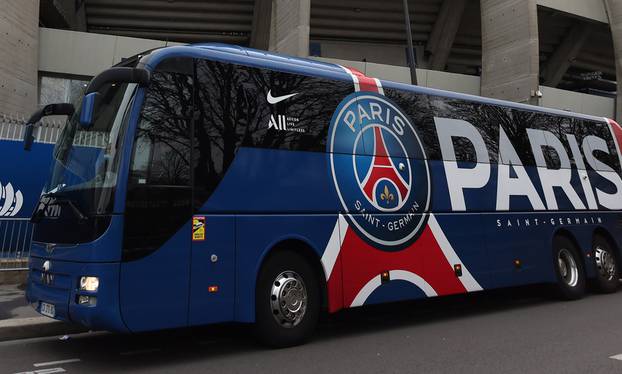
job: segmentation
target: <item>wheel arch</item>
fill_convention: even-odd
[[[607,229],[603,227],[599,226],[599,227],[595,228],[593,232],[592,239],[592,247],[590,250],[592,251],[594,242],[597,236],[603,237],[609,244],[616,253],[617,257],[618,266],[622,265],[621,253],[620,252],[620,247],[615,239]]]
[[[585,253],[575,235],[570,231],[564,228],[561,228],[556,230],[553,234],[551,242],[551,250],[554,251],[554,244],[555,238],[560,237],[564,237],[571,241],[575,247],[578,252],[579,259],[582,263],[585,274],[587,277],[587,265],[585,259]]]
[[[282,239],[270,245],[263,255],[258,265],[255,277],[255,290],[261,270],[266,262],[271,258],[283,252],[291,252],[301,255],[312,267],[318,278],[318,285],[320,289],[321,303],[322,310],[326,310],[328,306],[328,292],[325,272],[321,262],[321,258],[318,253],[310,243],[303,238],[295,237]]]

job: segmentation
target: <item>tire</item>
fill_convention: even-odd
[[[611,245],[609,241],[602,236],[596,234],[592,247],[596,269],[596,275],[595,284],[598,291],[602,293],[612,293],[618,290],[620,274],[618,258],[615,248]]]
[[[586,280],[584,267],[582,259],[579,255],[579,251],[571,239],[563,236],[556,236],[553,242],[553,264],[556,277],[556,290],[559,297],[565,300],[573,300],[580,299],[585,294],[586,286]]]
[[[294,346],[306,342],[312,335],[317,325],[321,306],[321,300],[318,276],[312,267],[304,257],[292,252],[281,252],[269,258],[263,266],[259,275],[256,288],[255,306],[256,310],[255,331],[257,338],[266,345],[277,348]]]

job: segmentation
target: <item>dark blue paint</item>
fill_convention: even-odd
[[[401,280],[391,280],[383,284],[371,293],[364,304],[369,305],[393,302],[404,300],[425,298],[426,296],[424,292],[415,285],[409,282]]]
[[[186,326],[188,321],[188,316],[190,253],[191,246],[190,241],[191,225],[189,221],[168,241],[157,251],[148,256],[137,261],[124,262],[120,264],[120,281],[119,285],[121,313],[124,321],[130,331],[144,331],[154,329],[172,328]]]
[[[191,247],[189,319],[188,324],[193,325],[230,321],[234,319],[236,246],[235,239],[235,217],[231,215],[205,215],[206,235],[205,240],[193,241]],[[209,292],[209,286],[218,286],[218,292]],[[212,255],[216,257],[212,261]]]

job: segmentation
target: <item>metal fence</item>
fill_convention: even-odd
[[[0,140],[23,140],[23,133],[27,119],[22,117],[3,114],[0,114]],[[64,124],[64,121],[49,120],[40,122],[35,133],[35,142],[51,144],[56,142]]]
[[[0,114],[0,140],[14,140],[21,141],[23,138],[23,133],[27,119],[22,117]],[[55,144],[65,124],[65,120],[46,120],[38,122],[34,134],[36,143]],[[91,130],[79,129],[74,139],[73,145],[98,148],[103,148],[108,144],[109,136],[109,132],[104,132]]]
[[[33,227],[28,218],[0,217],[0,271],[26,268],[30,251]],[[22,141],[24,130],[27,119],[21,116],[0,114],[0,141]],[[34,134],[36,143],[56,144],[65,124],[65,119],[48,119],[38,122]],[[72,144],[79,146],[98,148],[105,148],[108,143],[109,136],[108,132],[89,130],[79,128]],[[14,177],[0,175],[0,181],[7,177]],[[0,190],[0,202],[3,197]],[[15,158],[20,155],[10,155]],[[32,172],[30,169],[23,172]],[[25,207],[27,211],[29,207]]]
[[[0,217],[0,271],[15,270],[26,269],[30,252],[31,243],[33,231],[33,227],[28,218],[4,217]],[[23,137],[23,133],[27,119],[21,116],[0,114],[0,141],[21,141]],[[64,121],[49,120],[40,122],[35,133],[35,142],[51,144],[56,142],[64,124]],[[0,180],[7,176],[0,175]],[[13,155],[12,156],[17,157],[20,155]]]
[[[23,269],[27,268],[27,263],[30,252],[33,231],[33,227],[28,218],[0,218],[0,271],[9,270]]]

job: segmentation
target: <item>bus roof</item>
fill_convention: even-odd
[[[219,43],[206,43],[183,46],[171,46],[153,50],[149,52],[140,59],[138,66],[153,70],[163,59],[184,56],[209,59],[224,62],[235,63],[257,67],[269,68],[297,74],[309,75],[344,81],[352,81],[351,76],[338,64],[328,63],[306,58],[294,57],[277,53],[238,46]],[[389,81],[381,80],[383,87],[392,88],[426,95],[446,97],[461,100],[537,112],[602,122],[607,118],[590,115],[496,99],[419,86]]]

